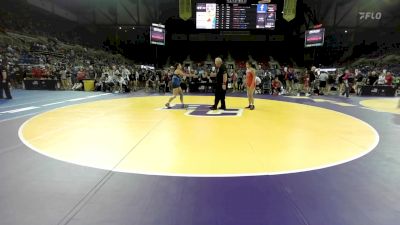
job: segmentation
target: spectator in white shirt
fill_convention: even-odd
[[[386,70],[383,70],[383,72],[379,77],[377,81],[377,85],[385,85],[386,79],[385,80],[386,74]]]
[[[118,81],[120,90],[122,93],[124,89],[123,88],[124,84],[126,86],[128,86],[129,81],[129,77],[131,73],[130,72],[126,67],[122,66],[121,69],[121,76],[119,76],[119,83]]]
[[[321,72],[319,76],[319,84],[320,90],[323,94],[327,93],[327,81],[329,77],[329,75],[325,72]]]
[[[110,91],[110,92],[114,92],[113,91],[115,84],[114,82],[115,78],[114,80],[114,75],[113,75],[109,73],[105,73],[105,91],[111,90]]]

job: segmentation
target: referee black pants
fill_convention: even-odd
[[[222,85],[221,87],[217,87],[215,91],[215,99],[214,108],[217,108],[220,101],[221,101],[221,107],[222,109],[226,109],[225,98],[226,92],[227,91],[222,89]]]
[[[1,80],[0,83],[0,98],[3,98],[3,88],[6,96],[6,98],[10,99],[12,98],[11,95],[10,90],[8,85],[8,81],[5,83],[4,84]]]

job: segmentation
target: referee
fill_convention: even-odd
[[[216,79],[215,94],[215,98],[214,105],[209,108],[212,110],[216,110],[220,101],[221,101],[221,107],[218,109],[226,110],[225,98],[227,86],[227,71],[226,67],[223,63],[222,59],[218,57],[218,58],[215,59],[216,72]]]
[[[10,93],[10,90],[8,84],[9,83],[8,80],[6,68],[6,65],[4,61],[2,65],[0,65],[0,99],[3,99],[3,88],[6,95],[6,99],[12,99],[12,97]]]

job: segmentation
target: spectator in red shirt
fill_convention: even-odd
[[[86,77],[86,73],[83,68],[80,68],[80,69],[77,74],[77,81],[79,82],[75,83],[75,84],[72,88],[72,90],[82,90],[83,86],[83,81]]]
[[[349,70],[346,70],[344,75],[343,77],[343,81],[345,88],[345,92],[341,94],[343,95],[346,95],[347,99],[349,97],[350,89],[349,79],[351,76],[351,74]]]
[[[32,67],[31,74],[32,72],[32,77],[34,78],[38,78],[38,71],[36,67]]]
[[[85,79],[86,78],[86,74],[84,70],[82,69],[84,68],[81,68],[78,73],[77,75],[77,79],[79,82]]]
[[[35,78],[39,79],[43,78],[44,74],[44,71],[39,67],[33,67],[32,70],[32,77]]]
[[[391,85],[389,86],[393,85],[393,75],[389,72],[387,72],[385,78],[385,84],[387,85]]]

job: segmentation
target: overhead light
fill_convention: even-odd
[[[120,26],[119,29],[120,30],[123,28]]]
[[[133,31],[135,28],[136,27],[132,27]]]

